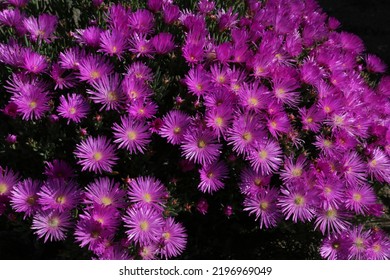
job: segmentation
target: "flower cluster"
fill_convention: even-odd
[[[390,241],[388,235],[377,227],[367,228],[362,225],[381,221],[388,211],[377,194],[390,185],[390,77],[385,75],[386,66],[377,56],[365,53],[364,44],[357,35],[337,31],[340,24],[336,19],[327,17],[314,0],[271,0],[267,1],[249,0],[231,7],[218,8],[217,1],[199,0],[192,9],[184,9],[181,1],[149,0],[137,9],[132,6],[92,1],[101,16],[84,26],[69,30],[67,41],[62,41],[59,29],[62,24],[58,16],[45,13],[35,16],[29,14],[29,1],[8,1],[0,13],[0,24],[9,30],[8,42],[0,44],[0,62],[12,70],[4,86],[8,95],[2,113],[11,121],[35,125],[48,122],[76,141],[63,140],[70,150],[62,156],[46,154],[46,167],[40,178],[21,176],[7,166],[0,169],[0,215],[7,211],[22,212],[24,219],[33,219],[31,228],[44,242],[65,240],[67,231],[73,232],[77,243],[91,251],[99,259],[148,259],[176,257],[184,251],[187,241],[186,229],[173,216],[179,212],[191,211],[194,202],[190,195],[175,199],[174,194],[193,187],[202,195],[196,207],[203,215],[207,213],[208,204],[206,198],[228,190],[236,202],[242,201],[241,207],[225,206],[227,217],[241,211],[253,216],[261,230],[278,227],[281,223],[311,223],[323,236],[319,254],[327,259],[390,259]],[[142,175],[120,167],[141,159],[154,166],[153,170],[175,165],[165,182],[143,165]],[[18,146],[16,131],[7,131],[6,143]],[[154,154],[167,153],[168,160],[152,162]],[[192,185],[180,185],[180,179],[190,175]],[[179,153],[179,160],[173,163],[170,154]],[[54,46],[60,43],[66,44],[58,52]]]

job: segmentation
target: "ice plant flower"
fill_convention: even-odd
[[[104,136],[99,136],[95,138],[90,136],[77,145],[74,153],[78,159],[78,164],[82,165],[82,171],[88,170],[99,174],[103,172],[111,172],[113,167],[118,159],[115,152],[115,147],[111,144],[109,139]]]
[[[119,144],[119,148],[124,148],[128,150],[132,154],[140,153],[144,153],[147,148],[147,145],[150,143],[151,139],[150,140],[151,135],[147,127],[144,122],[138,121],[131,118],[129,116],[125,117],[121,117],[121,124],[115,123],[113,127],[114,134],[114,138],[115,138],[114,142]]]
[[[172,110],[165,115],[163,119],[163,124],[160,129],[159,133],[162,137],[166,138],[169,143],[176,145],[180,144],[184,138],[186,131],[190,124],[190,117],[185,113],[181,111],[177,110]]]
[[[106,177],[97,178],[86,187],[84,195],[84,203],[92,205],[99,205],[103,207],[114,207],[119,209],[126,206],[125,199],[125,191],[121,189],[119,183],[117,183],[113,180]]]
[[[135,207],[127,209],[126,214],[123,218],[125,224],[125,228],[129,228],[126,232],[129,240],[141,245],[145,245],[158,242],[160,238],[162,233],[162,229],[164,222],[159,213],[155,210],[151,208]]]
[[[10,169],[6,166],[4,170],[1,166],[0,169],[0,202],[3,202],[8,200],[11,192],[16,184],[18,183],[19,179],[19,175],[11,169]]]
[[[217,161],[219,162],[215,162],[208,164],[204,164],[199,171],[201,180],[198,186],[199,190],[205,193],[213,193],[224,187],[224,182],[222,181],[228,177],[228,169],[225,163],[221,161]]]
[[[38,201],[38,193],[42,185],[42,182],[28,178],[21,181],[15,186],[11,192],[11,206],[16,212],[20,212],[24,213],[24,218],[29,217],[36,213],[40,208]]]
[[[60,99],[60,104],[57,109],[59,115],[69,120],[67,122],[69,125],[70,121],[72,121],[76,123],[79,123],[82,119],[86,117],[89,111],[89,105],[85,99],[80,95],[73,93],[74,94],[69,94],[65,97],[66,96],[61,96]]]
[[[43,238],[45,243],[48,241],[60,241],[65,239],[67,230],[71,228],[72,224],[71,219],[69,212],[47,211],[45,212],[39,212],[34,215],[33,222],[31,227],[35,232],[39,238]]]
[[[165,220],[165,224],[162,228],[162,247],[160,250],[160,254],[165,258],[171,258],[177,256],[183,252],[186,246],[187,240],[187,234],[183,226],[179,223],[175,222],[173,218],[169,217]]]
[[[165,187],[159,180],[152,177],[138,177],[131,180],[130,185],[128,191],[128,196],[131,202],[134,203],[140,207],[145,209],[149,208],[154,209],[158,211],[163,211],[164,199],[167,195],[167,191]]]

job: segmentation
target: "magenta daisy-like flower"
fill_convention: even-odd
[[[278,101],[284,104],[286,104],[292,107],[296,106],[298,102],[299,93],[295,91],[299,86],[299,85],[295,79],[289,78],[278,78],[273,81],[273,91],[274,95]]]
[[[13,209],[17,212],[23,212],[25,218],[33,215],[36,211],[40,209],[38,202],[38,197],[37,193],[38,193],[41,187],[42,183],[39,181],[28,178],[20,182],[15,186],[11,192],[11,205]]]
[[[129,228],[126,232],[129,240],[141,245],[145,245],[153,243],[157,243],[161,237],[162,232],[162,228],[164,224],[161,214],[152,208],[142,208],[135,207],[127,209],[126,214],[123,219],[125,223],[125,228]]]
[[[347,219],[350,218],[346,211],[330,207],[329,208],[325,208],[317,210],[315,224],[315,229],[319,228],[324,235],[327,231],[328,234],[333,233],[337,233],[339,234],[347,230],[351,224]]]
[[[347,233],[349,244],[349,250],[348,259],[350,259],[361,260],[366,259],[367,248],[370,237],[370,232],[365,230],[364,230],[362,225],[358,225],[349,230]]]
[[[179,223],[175,222],[172,217],[168,217],[165,221],[165,224],[162,229],[162,247],[160,250],[160,254],[165,258],[171,258],[177,256],[183,252],[186,246],[187,240],[187,235],[184,227]]]
[[[128,19],[129,21],[129,26],[134,32],[147,34],[151,32],[153,28],[154,24],[154,18],[153,14],[149,11],[145,9],[140,9],[136,11],[131,13],[130,14]]]
[[[89,250],[94,250],[103,240],[111,238],[112,234],[109,230],[103,227],[101,223],[88,217],[83,214],[82,218],[80,214],[80,219],[76,225],[74,236],[76,241],[79,242],[81,247],[89,246],[88,247]]]
[[[36,214],[34,216],[31,228],[33,229],[38,236],[38,238],[43,238],[45,243],[48,241],[60,241],[65,239],[67,230],[72,226],[70,214],[68,212],[50,211],[43,212],[39,212]]]
[[[80,192],[78,189],[78,184],[74,181],[65,181],[61,179],[50,179],[45,182],[39,192],[37,193],[39,198],[38,202],[43,210],[55,210],[61,213],[72,209],[79,203],[80,199]]]
[[[75,40],[81,44],[86,45],[92,47],[99,47],[101,33],[103,32],[102,29],[96,26],[90,26],[84,29],[77,29],[75,35],[74,33]]]
[[[207,93],[212,90],[211,84],[210,77],[202,67],[198,66],[198,67],[191,68],[186,76],[185,81],[186,84],[188,88],[191,93],[198,97],[204,96]]]
[[[142,246],[141,247],[139,251],[139,256],[144,260],[153,260],[157,259],[157,255],[159,250],[159,247],[157,243],[155,244],[151,243],[153,244],[149,244]]]
[[[259,125],[259,119],[254,115],[248,114],[240,116],[234,120],[232,128],[228,129],[227,134],[227,143],[233,146],[233,150],[240,154],[246,155],[254,145],[256,141],[259,141],[265,137],[266,135]]]
[[[203,165],[199,171],[201,180],[198,186],[199,190],[205,193],[212,193],[224,187],[224,183],[223,180],[227,178],[229,170],[225,163],[223,161],[219,161],[208,164]]]
[[[344,201],[346,208],[353,211],[358,214],[367,215],[370,211],[370,207],[376,203],[376,195],[372,187],[366,184],[361,185],[357,185],[349,186],[345,192],[344,197]]]
[[[156,113],[158,108],[157,104],[155,102],[148,100],[143,100],[137,99],[139,100],[135,100],[129,105],[128,110],[129,114],[133,117],[138,120],[142,120],[149,119],[155,116]]]
[[[156,210],[162,211],[164,199],[167,194],[167,191],[164,185],[157,179],[147,176],[149,177],[138,177],[134,179],[130,182],[130,186],[128,191],[128,195],[130,199],[130,201],[139,205],[139,207],[146,208],[152,208]]]
[[[288,133],[291,129],[291,126],[288,118],[286,114],[284,113],[277,113],[267,118],[267,121],[266,125],[270,134],[274,137],[277,138],[279,135]]]
[[[90,136],[84,140],[76,146],[75,154],[78,159],[78,164],[82,165],[82,171],[88,170],[97,173],[102,173],[103,171],[110,172],[112,171],[112,166],[116,164],[117,158],[115,152],[115,147],[110,143],[111,141],[104,136],[99,136],[96,138]]]
[[[139,61],[135,61],[137,62],[132,63],[128,69],[127,68],[127,72],[126,76],[128,76],[134,79],[136,79],[147,82],[151,82],[153,79],[153,75],[152,71],[148,66],[143,63]]]
[[[39,74],[45,71],[48,67],[47,58],[35,52],[28,49],[28,50],[25,51],[24,56],[24,61],[22,67],[23,68],[28,72],[34,74]]]
[[[56,179],[54,178],[67,180],[68,179],[75,176],[73,168],[66,162],[62,160],[58,160],[56,159],[51,162],[46,162],[45,165],[46,163],[44,174],[50,178],[54,179]]]
[[[361,184],[365,182],[366,180],[366,176],[367,166],[356,152],[352,152],[345,154],[345,156],[341,159],[342,165],[342,169],[341,171],[344,176],[346,180],[347,184],[352,186],[357,184]]]
[[[66,69],[61,68],[58,63],[54,63],[56,64],[53,64],[51,69],[50,74],[51,77],[55,83],[55,85],[54,89],[66,89],[74,87],[77,83],[76,77],[73,72],[69,73]]]
[[[148,98],[152,95],[150,88],[146,85],[142,79],[138,79],[133,77],[133,75],[126,75],[123,80],[121,85],[124,93],[126,95],[130,102],[134,101],[135,100],[144,100]]]
[[[7,167],[6,166],[4,170],[0,165],[0,203],[8,200],[10,194],[14,187],[18,182],[19,181],[19,177],[18,173],[15,172]]]
[[[343,201],[344,193],[344,189],[345,185],[343,183],[337,176],[329,176],[323,177],[317,180],[315,187],[319,192],[319,195],[321,206],[325,208],[333,208],[337,209],[342,205]]]
[[[147,145],[151,142],[151,134],[148,127],[145,123],[133,119],[128,116],[124,116],[126,117],[121,117],[121,123],[119,124],[115,123],[113,127],[114,134],[114,138],[115,138],[114,142],[119,144],[119,148],[124,148],[128,150],[132,154],[136,154],[137,152],[142,153],[147,149]]]
[[[184,138],[186,131],[190,124],[190,117],[185,113],[181,111],[177,110],[170,110],[163,118],[163,124],[160,129],[159,133],[162,137],[166,138],[169,143],[176,145],[180,144]]]
[[[100,35],[100,43],[101,51],[111,56],[118,56],[120,59],[122,54],[127,48],[127,41],[125,36],[119,31],[114,29],[115,30],[108,30],[104,32]]]
[[[84,203],[87,204],[99,205],[103,207],[109,207],[122,208],[126,206],[125,200],[124,198],[126,194],[125,190],[120,189],[120,184],[106,177],[99,177],[101,178],[96,178],[94,182],[90,183],[87,187],[84,194]]]
[[[245,198],[244,203],[244,211],[249,211],[249,215],[254,214],[257,221],[259,218],[260,224],[260,229],[264,228],[271,228],[276,226],[281,217],[280,211],[277,205],[277,200],[279,193],[278,189],[272,188],[268,188],[266,187],[257,193],[253,195],[249,195]]]
[[[314,193],[311,191],[306,189],[302,186],[289,185],[281,189],[282,194],[279,198],[278,206],[280,207],[287,221],[291,216],[293,221],[295,224],[298,220],[302,222],[309,221],[314,217],[315,210],[313,206],[314,202]]]
[[[78,69],[80,63],[80,59],[84,57],[85,57],[85,53],[84,49],[80,49],[75,47],[67,49],[65,51],[60,53],[58,62],[60,66],[64,69],[74,70]]]
[[[258,82],[254,82],[249,84],[245,82],[238,92],[241,106],[242,106],[248,110],[252,110],[253,111],[258,112],[262,109],[266,108],[265,104],[269,102],[268,99],[269,99],[268,94],[269,94],[268,90],[264,85],[260,85]]]
[[[91,84],[95,81],[99,80],[99,79],[112,73],[113,69],[112,64],[108,62],[105,58],[95,55],[90,54],[80,59],[79,64],[79,78],[81,81],[85,81]]]
[[[183,155],[188,159],[194,161],[195,163],[199,163],[203,165],[208,164],[216,160],[219,156],[222,145],[218,143],[210,130],[204,130],[198,129],[185,135],[181,145]]]
[[[255,195],[263,189],[264,187],[269,185],[271,178],[271,176],[265,176],[260,173],[255,171],[251,168],[247,167],[242,170],[240,177],[240,181],[239,185],[241,193],[247,195]]]
[[[153,37],[151,41],[153,47],[157,54],[165,54],[171,52],[175,47],[174,39],[173,38],[172,34],[168,33],[162,32]]]
[[[37,18],[39,19],[32,17],[26,18],[23,22],[26,29],[30,34],[32,40],[36,41],[39,39],[46,40],[44,41],[49,42],[56,28],[58,21],[57,17],[53,15],[46,14],[42,14]]]
[[[368,166],[368,173],[373,177],[379,181],[384,181],[388,183],[390,183],[390,159],[380,148],[376,148],[372,153],[372,155],[367,164]]]
[[[27,89],[21,92],[17,95],[15,95],[11,98],[13,102],[17,105],[17,112],[22,115],[23,120],[33,120],[40,119],[49,109],[48,103],[50,98],[47,92],[42,92],[41,88],[31,86]]]
[[[389,260],[390,258],[390,240],[386,233],[382,231],[375,231],[375,229],[374,229],[367,243],[367,248],[366,253],[367,259],[372,260]]]
[[[294,161],[292,157],[286,159],[284,163],[284,167],[282,171],[280,173],[281,177],[284,182],[295,182],[298,180],[302,179],[305,171],[305,167],[307,166],[306,158],[302,155],[301,155]]]
[[[263,175],[267,175],[273,172],[277,171],[282,162],[282,151],[280,147],[277,142],[270,140],[265,141],[257,142],[256,143],[253,148],[249,152],[247,158],[250,162],[252,167],[256,172],[259,172]]]
[[[219,138],[224,136],[226,132],[232,121],[233,117],[230,110],[228,110],[232,108],[226,108],[222,106],[221,106],[207,111],[205,116],[206,126],[210,127],[213,131],[215,135]]]
[[[87,92],[90,96],[90,99],[95,103],[103,105],[100,110],[116,110],[118,111],[125,100],[125,97],[123,92],[121,86],[120,76],[116,73],[109,76],[104,76],[96,81],[95,80],[92,84],[93,89],[88,89]]]
[[[348,257],[348,243],[349,243],[345,235],[331,235],[323,239],[322,244],[320,248],[320,254],[324,259],[333,260],[346,260]]]
[[[87,209],[84,213],[80,215],[80,219],[89,220],[99,223],[101,226],[105,231],[108,236],[114,236],[118,227],[120,223],[120,214],[118,210],[116,208],[112,207],[106,207],[98,205],[94,205],[94,207],[92,208]]]
[[[149,57],[151,58],[154,51],[151,43],[149,39],[147,39],[147,35],[143,34],[139,34],[137,33],[132,36],[131,37],[129,41],[129,50],[133,53],[138,57],[143,57],[141,56]]]
[[[312,107],[308,109],[304,108],[300,108],[299,111],[300,116],[303,127],[303,129],[310,130],[317,133],[321,127],[321,123],[324,119],[324,117],[322,113],[314,106],[312,106]]]
[[[69,125],[70,121],[77,123],[81,122],[81,119],[85,118],[87,115],[89,111],[89,105],[87,101],[84,97],[78,94],[72,93],[74,94],[69,94],[65,97],[66,96],[61,96],[60,99],[60,103],[57,109],[59,115],[69,120],[67,122]]]

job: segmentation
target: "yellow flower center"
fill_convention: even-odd
[[[145,202],[150,203],[152,200],[152,198],[150,194],[148,193],[147,193],[143,195],[143,198]]]
[[[326,105],[325,107],[324,105],[324,109],[325,113],[330,113],[331,112],[331,108],[330,107]]]
[[[66,200],[66,197],[62,195],[60,197],[59,195],[56,199],[56,201],[57,203],[62,205],[65,204]]]
[[[98,71],[94,70],[95,71],[92,71],[90,75],[92,79],[97,79],[101,77],[101,75]]]
[[[313,119],[314,118],[311,117],[307,118],[307,123],[313,123]]]
[[[265,201],[264,201],[260,203],[260,209],[264,211],[268,209],[269,205],[269,203]]]
[[[31,101],[29,104],[29,106],[31,109],[35,109],[37,106],[37,102],[35,101]]]
[[[252,140],[252,136],[251,132],[244,132],[242,136],[243,139],[248,142]]]
[[[352,197],[354,201],[359,202],[360,202],[362,198],[361,194],[357,193],[353,193],[353,196]]]
[[[148,222],[146,221],[141,221],[139,225],[141,230],[144,231],[148,231],[149,227],[150,227]]]
[[[202,84],[198,84],[195,86],[198,91],[204,90],[203,89],[203,85]]]
[[[104,206],[108,206],[112,204],[112,199],[106,196],[104,196],[101,198],[101,202]]]
[[[262,179],[260,178],[256,178],[254,179],[254,183],[256,186],[260,186],[262,182]]]
[[[117,48],[118,47],[114,46],[112,48],[112,53],[116,53],[117,52]]]
[[[291,173],[293,176],[294,177],[299,177],[301,176],[303,171],[302,170],[301,168],[293,168]]]
[[[338,126],[342,125],[344,122],[344,118],[342,116],[336,115],[334,118],[334,123]]]
[[[233,84],[232,89],[234,89],[232,90],[236,92],[240,89],[240,85],[238,84]]]
[[[111,101],[116,101],[117,99],[117,95],[115,91],[112,91],[108,92],[108,100]]]
[[[259,153],[259,158],[263,160],[267,158],[268,154],[266,150],[261,150]]]
[[[223,125],[223,118],[219,117],[216,117],[215,120],[215,124],[220,127],[221,126]]]
[[[72,108],[68,108],[70,109],[68,110],[71,115],[72,115],[76,113],[76,109],[74,107],[70,107]]]
[[[305,201],[304,197],[300,195],[297,195],[294,200],[294,202],[297,206],[301,206],[304,205]]]
[[[332,142],[328,140],[324,140],[323,144],[324,144],[325,147],[330,148],[332,146]]]
[[[138,92],[137,92],[134,90],[133,90],[129,92],[129,97],[133,99],[136,99],[138,96],[139,95]]]
[[[277,96],[281,96],[285,94],[287,92],[282,88],[277,88],[279,89],[275,89],[277,90],[275,91]]]
[[[211,172],[210,171],[207,175],[208,178],[210,179],[214,177],[214,174]]]
[[[357,237],[354,242],[355,246],[360,249],[364,248],[364,240],[362,238],[358,237]]]
[[[0,183],[0,193],[1,195],[7,193],[5,192],[9,189],[8,188],[7,184],[3,183]]]
[[[103,158],[103,154],[100,152],[95,152],[93,156],[93,158],[95,161],[99,161]]]
[[[327,211],[326,212],[326,216],[329,218],[335,218],[337,215],[337,211],[335,209],[331,209]]]
[[[162,235],[165,240],[169,240],[171,236],[172,235],[168,232],[164,232]]]
[[[220,83],[224,83],[226,80],[225,76],[221,75],[220,74],[217,78],[217,81]]]
[[[255,75],[259,75],[263,73],[264,72],[264,68],[259,66],[255,67]]]
[[[129,140],[134,141],[137,137],[137,135],[135,131],[131,131],[127,133],[127,136]]]
[[[326,186],[324,189],[324,191],[326,194],[330,194],[332,191],[331,187],[330,186]]]
[[[49,219],[48,223],[49,227],[53,228],[57,228],[60,224],[60,221],[58,217],[53,217]]]
[[[370,161],[369,164],[370,167],[376,167],[377,165],[377,161],[378,160],[374,159]]]
[[[381,251],[382,249],[381,245],[377,243],[372,246],[373,251],[377,253]]]
[[[337,250],[338,248],[339,250],[340,244],[338,243],[334,243],[333,242],[332,247]]]
[[[203,140],[199,140],[198,143],[198,148],[201,148],[202,149],[206,147],[206,142]]]
[[[174,134],[179,134],[181,132],[181,128],[177,126],[176,127],[175,126],[173,130]]]
[[[257,106],[259,102],[257,98],[253,97],[249,98],[248,101],[249,105],[253,106],[253,107]]]

